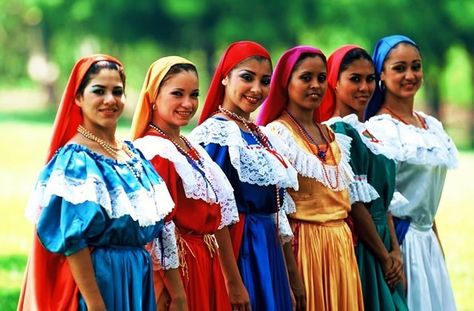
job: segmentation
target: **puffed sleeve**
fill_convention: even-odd
[[[153,259],[156,260],[155,265],[165,270],[178,268],[179,264],[179,257],[177,244],[175,224],[173,220],[178,204],[165,219],[165,223],[163,228],[159,235],[153,240],[151,247],[148,248],[151,253]],[[150,161],[155,169],[162,178],[167,186],[172,198],[174,202],[178,202],[178,195],[177,188],[179,177],[172,162],[157,155]]]
[[[344,122],[335,122],[330,127],[334,132],[345,135],[352,138],[350,150],[350,165],[354,173],[354,181],[349,184],[349,191],[351,203],[360,202],[367,203],[377,199],[379,195],[373,186],[368,183],[367,177],[369,166],[368,150],[356,129]]]

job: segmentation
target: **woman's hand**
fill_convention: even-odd
[[[247,291],[245,287],[242,283],[238,284],[228,284],[228,288],[229,298],[232,308],[233,311],[247,311],[251,310],[250,301],[250,299]]]

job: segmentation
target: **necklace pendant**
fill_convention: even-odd
[[[318,157],[322,159],[324,161],[326,161],[326,151],[319,150],[318,153]]]

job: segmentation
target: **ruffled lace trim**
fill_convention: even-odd
[[[349,190],[350,200],[351,204],[358,202],[367,203],[379,198],[379,194],[377,192],[375,188],[368,183],[366,175],[355,175],[355,181],[349,185]]]
[[[210,118],[192,131],[190,138],[195,142],[206,145],[211,143],[228,147],[231,164],[236,170],[239,176],[240,181],[261,186],[274,185],[284,188],[290,188],[298,190],[297,173],[293,167],[284,158],[285,167],[276,156],[269,151],[257,145],[248,145],[241,134],[241,130],[235,122]],[[275,146],[279,144],[274,137],[269,137],[270,145]]]
[[[377,155],[382,154],[390,159],[394,159],[398,158],[400,153],[400,149],[396,148],[392,145],[385,143],[368,130],[365,123],[359,121],[355,114],[352,114],[342,117],[334,117],[323,123],[330,125],[338,122],[342,122],[348,124],[354,128],[358,132],[361,139],[365,146],[373,153]]]
[[[430,165],[434,166],[441,165],[450,168],[455,168],[458,164],[458,152],[452,140],[444,130],[442,124],[436,119],[421,112],[416,112],[423,117],[428,129],[419,128],[412,125],[408,125],[392,117],[388,114],[378,115],[373,117],[365,123],[370,132],[376,135],[385,145],[389,145],[401,151],[394,155],[394,160],[420,165]]]
[[[158,263],[160,269],[168,270],[171,269],[177,269],[179,266],[179,256],[176,235],[176,228],[174,223],[175,222],[171,221],[166,223],[163,227],[161,234],[161,238],[156,238],[153,240],[151,250],[149,250],[154,261]]]
[[[350,183],[354,181],[354,174],[349,163],[350,157],[350,152],[351,138],[345,135],[335,133],[335,139],[341,151],[341,158],[338,165],[328,165],[319,160],[316,156],[300,146],[295,140],[291,132],[285,125],[278,121],[274,121],[266,127],[280,137],[281,141],[285,142],[286,148],[282,149],[287,153],[285,155],[293,165],[299,174],[303,176],[315,179],[325,185],[325,186],[334,190],[341,191],[348,188]],[[335,184],[339,185],[336,189],[332,189]],[[325,170],[328,176],[326,177]]]
[[[143,188],[134,192],[126,193],[124,187],[118,187],[112,190],[108,190],[103,180],[94,175],[87,176],[86,180],[78,180],[64,175],[64,171],[58,170],[54,170],[47,181],[38,183],[35,188],[25,213],[26,217],[35,223],[37,222],[42,210],[49,204],[52,196],[58,196],[73,204],[79,204],[89,201],[99,204],[106,212],[111,219],[118,218],[128,214],[133,220],[138,221],[140,226],[147,226],[152,225],[164,218],[172,209],[174,204],[164,183],[157,185],[152,185],[154,191],[148,191]]]
[[[279,211],[275,214],[274,219],[275,217],[275,222],[278,226],[279,235],[281,240],[283,244],[292,240],[294,236],[290,225],[287,216],[289,214],[296,212],[296,206],[294,201],[287,191],[285,189],[283,197],[283,203]]]
[[[219,203],[221,206],[221,222],[218,229],[233,224],[239,221],[238,211],[234,196],[233,189],[226,176],[218,165],[212,160],[204,149],[200,146],[191,142],[191,143],[201,156],[204,164],[204,172],[208,181],[212,184],[212,189],[201,173],[192,166],[184,155],[180,153],[172,142],[165,138],[150,135],[139,139],[134,142],[135,146],[142,151],[146,159],[151,160],[157,155],[170,161],[174,164],[177,173],[182,180],[185,194],[187,198],[204,200],[209,203]]]
[[[389,210],[394,216],[398,216],[399,217],[405,215],[405,207],[409,205],[409,201],[399,192],[395,191],[393,195],[392,199],[389,205]]]

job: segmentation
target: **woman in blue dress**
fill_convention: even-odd
[[[220,248],[228,249],[230,252],[221,251],[227,287],[233,310],[280,310],[292,310],[291,290],[289,284],[282,248],[282,243],[293,237],[285,213],[289,211],[291,203],[284,188],[297,187],[297,173],[273,148],[278,142],[249,120],[250,114],[258,108],[268,93],[271,73],[271,65],[269,53],[261,45],[248,41],[242,41],[231,44],[224,53],[212,80],[199,122],[200,124],[191,134],[190,139],[203,145],[211,157],[223,170],[233,187],[240,218],[238,223],[222,230],[216,235]]]
[[[95,55],[82,58],[77,62],[71,74],[57,114],[47,164],[40,174],[26,213],[36,223],[36,234],[18,309],[23,310],[156,310],[150,256],[143,246],[154,238],[161,230],[164,216],[172,209],[173,203],[166,187],[159,175],[131,143],[118,141],[115,136],[117,121],[124,108],[125,77],[122,66],[118,60],[106,55]]]

